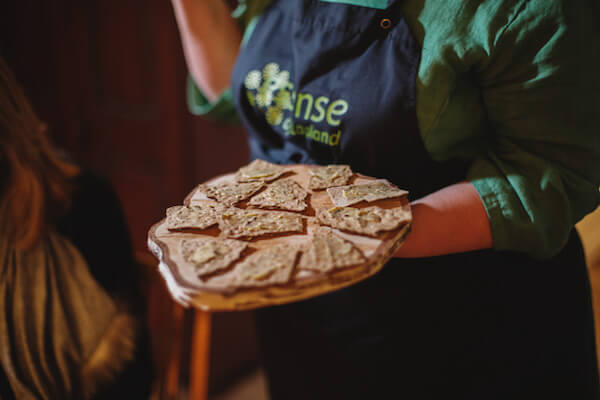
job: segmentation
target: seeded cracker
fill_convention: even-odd
[[[330,187],[346,185],[349,181],[353,174],[350,167],[347,165],[327,165],[329,166],[318,167],[310,169],[309,189],[314,190],[325,189]]]
[[[225,208],[223,206],[216,204],[202,204],[204,205],[190,206],[177,206],[171,207],[166,210],[167,220],[167,227],[169,230],[188,229],[204,229],[216,224],[218,221],[217,215]]]
[[[251,199],[249,205],[261,208],[274,208],[292,211],[304,211],[307,207],[305,200],[308,195],[307,191],[302,188],[298,183],[291,179],[285,179],[274,182],[266,190]]]
[[[368,202],[378,200],[403,196],[409,193],[408,192],[397,188],[385,179],[378,180],[374,180],[368,183],[349,185],[345,186],[328,188],[327,191],[332,202],[339,207],[343,207],[364,201]]]
[[[286,172],[285,168],[275,164],[273,164],[263,160],[257,159],[246,166],[239,169],[235,176],[236,181],[241,182],[246,182],[259,181],[270,182],[278,178]]]
[[[211,198],[226,206],[232,206],[248,198],[259,190],[264,186],[264,182],[251,182],[249,183],[241,183],[223,184],[211,186],[201,186],[200,190],[205,193],[207,197]]]
[[[248,287],[267,286],[286,283],[290,280],[295,264],[299,250],[298,246],[287,244],[280,244],[264,250],[259,251],[250,255],[244,260],[237,264],[233,271],[234,276],[232,280],[233,285],[239,287]]]
[[[375,236],[380,232],[394,230],[411,221],[411,214],[409,206],[388,209],[385,209],[375,206],[360,209],[348,207],[334,207],[330,209],[316,209],[316,215],[320,223],[342,230],[366,235]]]
[[[274,211],[250,210],[246,210],[231,208],[220,214],[218,223],[222,233],[226,236],[232,238],[249,238],[261,236],[267,234],[275,234],[295,232],[302,232],[304,227],[302,217],[298,215],[286,212]]]
[[[328,272],[334,269],[360,264],[365,261],[363,254],[353,243],[333,233],[329,228],[319,227],[315,229],[314,234],[307,248],[303,253],[299,262],[298,268],[318,271],[323,272]]]
[[[180,249],[183,259],[194,266],[199,276],[205,275],[229,267],[234,261],[238,259],[247,246],[245,242],[229,239],[215,239],[200,238],[196,239],[183,239],[180,244]]]

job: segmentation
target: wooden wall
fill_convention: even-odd
[[[233,170],[247,161],[247,146],[242,129],[213,122],[188,114],[185,102],[185,85],[187,73],[171,4],[169,0],[52,0],[48,1],[20,0],[3,2],[0,8],[0,53],[9,63],[43,121],[47,123],[55,143],[67,150],[79,164],[110,180],[116,189],[121,200],[136,251],[146,251],[146,234],[150,226],[162,218],[167,207],[181,203],[185,195],[197,184],[213,176]],[[234,315],[215,315],[213,322],[213,343],[211,361],[213,387],[222,386],[228,376],[257,361],[251,314]],[[151,291],[156,298],[151,299],[150,324],[154,329],[169,329],[172,322],[166,293],[162,287]],[[229,333],[232,329],[249,331],[240,341]],[[161,332],[156,337],[168,337],[170,332]],[[190,338],[179,337],[185,344]]]
[[[199,182],[237,167],[246,161],[247,151],[242,129],[224,126],[189,115],[185,102],[185,82],[187,74],[171,5],[167,0],[130,1],[106,0],[73,1],[67,0],[43,2],[26,0],[17,2],[6,2],[1,18],[0,37],[1,52],[11,65],[42,118],[46,121],[56,142],[68,150],[80,164],[110,179],[120,195],[132,232],[133,241],[137,250],[145,250],[145,236],[150,225],[160,219],[166,207],[180,203],[185,195]]]

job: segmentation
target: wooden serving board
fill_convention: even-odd
[[[217,273],[206,279],[198,278],[195,268],[184,261],[180,252],[179,242],[184,239],[203,237],[219,237],[221,233],[217,227],[195,232],[171,232],[166,227],[166,218],[150,228],[147,245],[160,262],[159,267],[174,298],[179,302],[205,310],[218,311],[244,310],[298,301],[337,290],[359,282],[377,273],[400,247],[410,229],[410,222],[393,231],[384,232],[376,237],[372,237],[342,232],[333,228],[334,233],[354,243],[364,254],[366,261],[362,264],[325,273],[302,270],[295,271],[291,281],[287,284],[258,288],[234,289],[227,284],[229,274],[236,264],[221,273]],[[308,209],[300,214],[304,216],[305,228],[303,233],[253,239],[247,241],[251,251],[261,250],[280,243],[301,244],[307,243],[311,239],[313,230],[320,225],[315,217],[315,209],[335,207],[325,190],[314,191],[308,190],[309,170],[315,166],[301,165],[287,165],[288,173],[278,179],[289,178],[294,180],[310,193],[307,199]],[[409,207],[407,197],[398,198],[354,205],[358,208],[376,205],[383,208]],[[203,203],[216,203],[199,191],[197,186],[184,200],[184,205],[197,205]],[[211,185],[235,182],[233,173],[212,179],[204,184]],[[365,183],[376,178],[355,174],[351,183]],[[237,206],[245,209],[247,201]]]

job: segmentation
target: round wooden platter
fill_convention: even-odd
[[[159,260],[159,268],[173,297],[182,304],[212,311],[228,311],[245,310],[297,301],[328,293],[357,283],[377,273],[401,246],[410,229],[410,222],[395,230],[384,232],[376,237],[371,237],[343,232],[333,228],[334,233],[354,243],[364,254],[367,261],[361,264],[324,273],[296,269],[287,284],[264,287],[235,289],[228,285],[228,275],[235,267],[235,263],[223,272],[214,274],[207,279],[198,277],[193,266],[183,260],[179,245],[182,239],[202,237],[219,237],[221,233],[217,227],[195,232],[173,232],[166,229],[166,218],[151,227],[148,236],[148,247]],[[315,227],[319,226],[314,209],[335,207],[325,190],[313,191],[308,190],[309,170],[315,166],[301,165],[285,165],[288,172],[278,179],[289,178],[294,180],[310,193],[307,199],[308,208],[304,213],[304,233],[257,238],[247,241],[251,252],[261,250],[280,243],[299,244],[308,243]],[[354,206],[358,208],[376,205],[383,208],[409,207],[407,197],[398,198],[358,204]],[[197,186],[184,200],[184,205],[196,205],[202,203],[216,203],[199,191]],[[236,182],[233,173],[212,179],[204,184],[211,185]],[[355,174],[351,183],[365,183],[376,178]],[[240,203],[238,208],[246,208],[245,203]]]

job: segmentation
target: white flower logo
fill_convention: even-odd
[[[251,70],[247,75],[244,81],[244,85],[247,89],[246,94],[248,102],[251,106],[266,109],[265,116],[266,121],[271,125],[276,126],[282,123],[284,116],[284,111],[293,111],[295,99],[294,85],[290,81],[290,73],[287,71],[282,71],[277,63],[270,62],[261,71],[257,70]]]
[[[265,107],[269,107],[271,104],[273,100],[273,92],[269,90],[264,86],[260,87],[256,96],[256,102],[258,106],[263,108]]]
[[[245,80],[245,84],[246,88],[250,90],[259,88],[261,83],[261,75],[260,71],[254,70],[249,72]]]
[[[279,65],[275,63],[268,63],[263,69],[263,77],[265,81],[266,81],[275,76],[279,73],[280,69]]]

